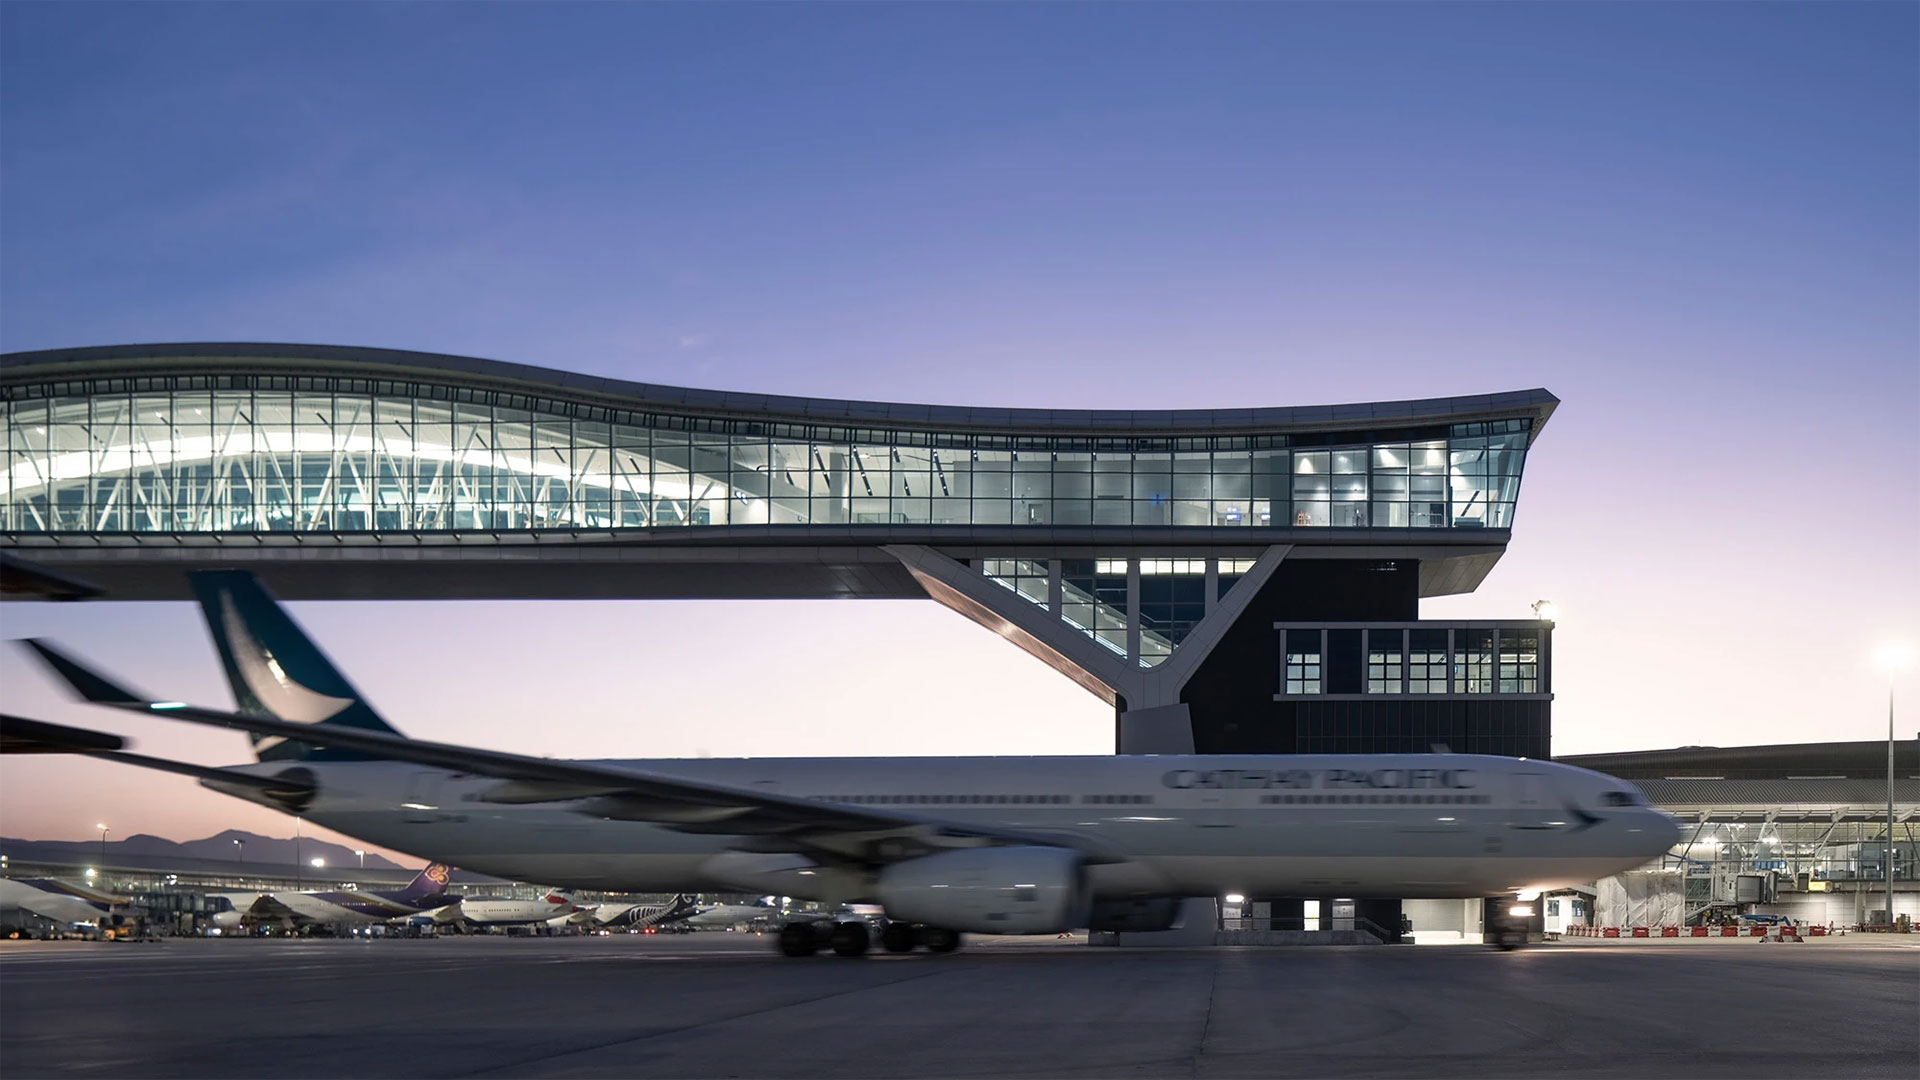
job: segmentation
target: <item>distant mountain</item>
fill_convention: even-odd
[[[146,833],[107,842],[105,860],[110,866],[142,857],[190,858],[267,865],[292,866],[297,861],[306,865],[316,858],[323,859],[328,867],[357,868],[362,865],[354,849],[313,838],[300,838],[297,843],[293,838],[272,838],[233,828],[207,838],[180,843]],[[48,855],[57,854],[83,860],[100,859],[101,846],[98,840],[72,841],[28,841],[9,839],[0,840],[9,850],[24,850],[28,847]],[[367,869],[402,870],[400,866],[375,852],[368,852],[364,864]]]

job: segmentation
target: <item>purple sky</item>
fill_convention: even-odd
[[[1177,6],[49,5],[0,7],[0,348],[174,340],[312,341],[464,353],[664,383],[811,395],[1018,406],[1155,407],[1307,404],[1546,387],[1565,400],[1530,458],[1512,550],[1476,595],[1427,602],[1427,617],[1519,617],[1542,596],[1560,604],[1555,729],[1560,752],[1882,736],[1885,686],[1866,658],[1881,638],[1919,639],[1920,425],[1920,8],[1895,4]],[[409,733],[537,753],[593,755],[1107,752],[1112,720],[1102,704],[1004,643],[931,603],[301,604],[302,618],[382,709]],[[183,838],[235,825],[286,834],[285,820],[170,779],[88,762],[0,762],[0,833],[78,839],[96,822]],[[7,605],[0,635],[55,635],[156,692],[227,701],[198,618],[186,605]],[[65,705],[35,668],[0,656],[5,708],[127,732],[147,751],[219,763],[243,756],[241,737],[99,718]]]

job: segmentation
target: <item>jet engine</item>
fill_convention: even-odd
[[[1053,933],[1084,925],[1087,906],[1080,855],[1067,849],[1030,846],[954,850],[912,859],[884,868],[877,881],[876,895],[890,918],[958,931],[1001,934]]]

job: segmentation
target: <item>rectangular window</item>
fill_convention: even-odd
[[[1403,631],[1372,629],[1367,631],[1368,667],[1367,694],[1403,694]]]
[[[1255,561],[1251,559],[1223,559],[1218,561],[1216,598],[1224,598],[1234,585],[1238,583],[1243,576],[1250,571]]]
[[[1127,656],[1127,559],[1113,560],[1066,560],[1062,562],[1062,618],[1119,656]]]
[[[1330,520],[1334,527],[1364,527],[1369,524],[1368,501],[1368,451],[1364,448],[1348,448],[1330,451],[1332,500]]]
[[[1318,630],[1290,630],[1285,631],[1285,693],[1289,695],[1316,695],[1322,693],[1322,632]]]
[[[1142,559],[1141,563],[1140,610],[1142,660],[1169,655],[1173,646],[1179,644],[1205,615],[1205,560]]]
[[[1537,629],[1502,629],[1499,639],[1500,670],[1499,683],[1500,693],[1529,694],[1539,692],[1539,653],[1540,635]]]
[[[983,574],[990,580],[1021,595],[1038,606],[1048,607],[1049,569],[1046,561],[1015,559],[986,559],[981,564]]]
[[[1454,689],[1457,694],[1486,694],[1494,692],[1494,631],[1490,629],[1463,629],[1455,632]]]
[[[1293,456],[1292,498],[1294,514],[1293,524],[1297,526],[1325,526],[1331,524],[1331,509],[1332,483],[1330,454],[1326,452],[1296,452]]]
[[[1409,632],[1408,653],[1408,681],[1407,692],[1411,694],[1447,694],[1447,631],[1443,629],[1414,629]]]

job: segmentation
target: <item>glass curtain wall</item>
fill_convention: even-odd
[[[1022,438],[771,425],[587,409],[598,420],[540,410],[538,400],[439,388],[409,394],[333,393],[324,379],[277,379],[291,390],[210,389],[10,399],[4,403],[4,532],[152,532],[604,529],[666,526],[791,525],[1300,526],[1422,528],[1510,527],[1525,453],[1527,421],[1456,425],[1447,439],[1288,450],[1285,436],[1175,439]]]
[[[1369,696],[1434,695],[1529,695],[1542,693],[1544,632],[1538,625],[1514,625],[1499,627],[1367,627],[1360,631],[1343,628],[1286,627],[1284,695],[1328,693],[1318,678],[1324,650],[1335,667],[1343,661],[1341,634],[1351,635],[1351,664],[1365,663],[1364,693]]]

